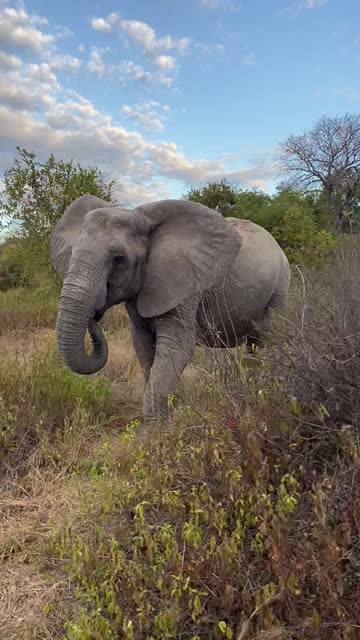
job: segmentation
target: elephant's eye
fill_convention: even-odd
[[[125,260],[125,256],[122,254],[116,254],[113,258],[113,264],[115,267],[120,265],[124,264]]]

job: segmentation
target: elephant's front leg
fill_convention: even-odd
[[[185,303],[174,310],[156,319],[156,349],[154,361],[144,396],[144,420],[147,422],[167,414],[167,402],[169,394],[173,392],[182,373],[194,353],[196,340],[196,315],[198,304],[197,299]]]
[[[150,321],[141,317],[136,308],[136,304],[133,302],[128,302],[126,306],[130,321],[130,325],[132,340],[135,352],[144,376],[145,384],[147,384],[149,380],[151,368],[153,364],[155,356],[155,347],[156,341],[155,332],[152,330]]]

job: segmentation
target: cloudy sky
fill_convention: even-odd
[[[13,162],[17,144],[37,152],[43,159],[53,151],[58,158],[72,158],[84,164],[96,162],[125,185],[123,201],[132,204],[164,197],[179,197],[192,185],[227,176],[245,187],[257,187],[270,191],[274,188],[276,145],[289,134],[301,132],[323,114],[360,110],[360,0],[105,0],[99,2],[88,0],[29,0],[25,4],[0,0],[0,173]]]

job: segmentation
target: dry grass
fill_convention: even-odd
[[[69,515],[77,508],[78,492],[78,483],[67,476],[65,466],[58,474],[40,470],[38,466],[34,466],[22,480],[9,478],[3,488],[0,504],[0,556],[2,564],[0,575],[0,638],[14,640],[18,638],[43,640],[63,637],[63,624],[66,619],[65,607],[69,597],[69,588],[67,580],[52,578],[43,570],[42,543],[51,532],[55,523],[62,519],[65,513]]]
[[[0,336],[6,335],[15,331],[18,332],[22,331],[28,334],[35,330],[47,327],[52,327],[55,325],[58,302],[58,293],[55,287],[50,284],[45,287],[33,290],[26,288],[11,289],[4,292],[0,292]]]
[[[69,603],[75,597],[65,576],[51,576],[52,558],[47,556],[48,567],[44,567],[43,545],[60,523],[78,517],[82,494],[88,488],[89,476],[101,462],[103,437],[105,433],[112,443],[111,448],[115,452],[119,447],[117,434],[139,409],[138,402],[141,393],[140,372],[131,347],[129,333],[126,328],[116,334],[112,329],[109,335],[110,355],[105,372],[105,380],[111,386],[103,388],[100,375],[92,381],[70,376],[71,382],[56,355],[54,329],[35,329],[36,318],[29,334],[22,330],[3,335],[2,344],[5,354],[0,373],[0,403],[2,401],[0,464],[2,487],[0,502],[0,638],[6,639],[39,640],[63,638]],[[96,394],[97,381],[101,383]]]
[[[103,320],[109,342],[109,360],[104,372],[88,380],[71,374],[59,363],[56,353],[52,321],[38,329],[38,312],[17,323],[18,331],[9,334],[11,308],[1,328],[7,356],[0,365],[0,454],[2,487],[0,501],[0,638],[28,640],[116,640],[161,640],[167,638],[229,640],[357,640],[360,634],[360,455],[358,379],[360,322],[358,318],[360,261],[358,248],[354,245],[345,248],[324,271],[295,275],[289,308],[265,350],[247,358],[241,350],[217,352],[198,351],[175,398],[172,421],[139,438],[136,419],[141,412],[142,380],[123,311]]]
[[[310,401],[315,405],[321,403],[338,425],[349,422],[360,428],[360,289],[359,284],[360,262],[360,245],[357,239],[347,241],[340,246],[337,253],[326,265],[320,273],[314,270],[299,271],[296,275],[287,315],[276,325],[277,339],[271,356],[278,373],[285,382],[288,390],[306,403]]]

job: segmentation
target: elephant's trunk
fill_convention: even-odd
[[[74,372],[87,375],[95,373],[101,369],[106,363],[108,355],[108,347],[102,331],[97,322],[93,319],[95,311],[95,302],[98,295],[101,279],[94,273],[92,278],[89,273],[82,277],[78,275],[74,276],[74,269],[65,279],[62,288],[60,300],[57,324],[57,334],[59,350],[66,365]],[[87,354],[85,350],[85,336],[88,328],[91,337],[93,349],[91,354]]]

